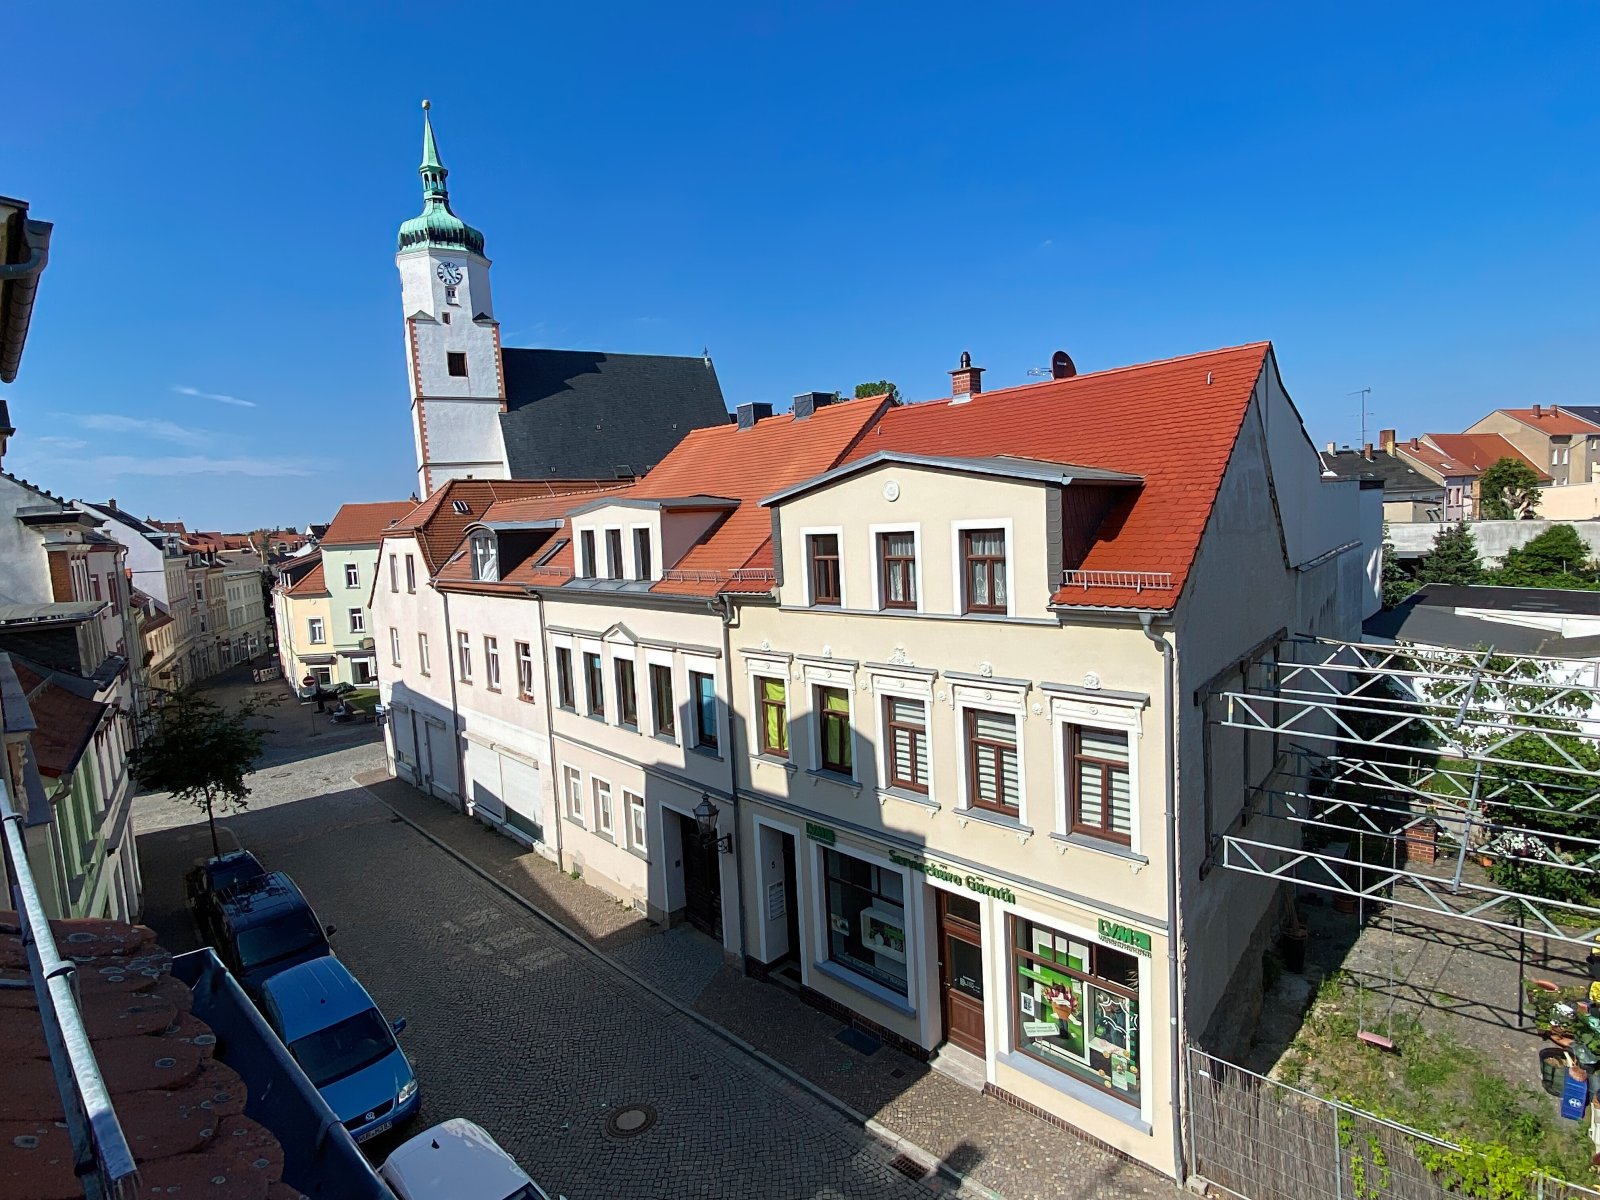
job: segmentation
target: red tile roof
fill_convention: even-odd
[[[1541,405],[1537,414],[1530,408],[1508,408],[1497,410],[1544,434],[1565,435],[1586,435],[1600,433],[1600,425],[1566,411],[1555,405],[1549,406]]]
[[[299,597],[323,594],[328,594],[323,563],[319,559],[314,567],[289,587],[285,594]]]
[[[374,544],[380,540],[382,534],[392,522],[409,514],[416,506],[408,501],[392,502],[350,503],[341,507],[321,540],[323,546]]]
[[[851,451],[851,461],[883,450],[939,456],[1015,456],[1113,469],[1143,476],[1144,486],[1113,509],[1079,568],[1084,571],[1171,573],[1171,586],[1137,589],[1098,585],[1060,588],[1052,602],[1063,605],[1153,609],[1172,608],[1190,569],[1254,389],[1271,351],[1270,343],[1258,343],[979,394],[966,403],[934,401],[893,408]]]
[[[1408,443],[1396,447],[1421,458],[1425,453],[1429,442],[1446,457],[1437,468],[1448,473],[1474,476],[1480,474],[1502,458],[1511,458],[1525,464],[1543,479],[1551,478],[1543,467],[1529,459],[1502,435],[1496,433],[1428,434],[1418,448],[1412,448]],[[1422,461],[1432,464],[1431,460],[1423,456]],[[1449,465],[1460,469],[1446,471]]]
[[[13,657],[14,669],[36,723],[31,742],[40,774],[53,777],[70,776],[95,732],[107,706],[69,691],[55,684],[21,660]]]
[[[525,498],[562,496],[592,491],[602,487],[615,485],[616,481],[574,480],[458,480],[447,481],[386,532],[415,534],[429,573],[436,572],[455,550],[467,525],[480,520],[491,505],[499,502]],[[468,509],[466,513],[456,512],[455,505],[458,500]]]

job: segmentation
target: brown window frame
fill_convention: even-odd
[[[969,807],[1000,813],[1012,817],[1020,817],[1021,782],[1020,735],[1016,714],[990,709],[965,709],[964,724],[965,752],[967,767],[967,799]],[[1008,750],[1014,756],[1018,783],[1018,795],[1016,804],[1006,804],[1003,800],[992,802],[981,797],[978,779],[978,766],[981,753],[988,751],[995,755],[995,776],[998,790],[1003,793],[1004,773],[1002,756]],[[979,737],[977,733],[977,717],[980,712],[1011,717],[1015,736],[1009,745],[990,739]]]
[[[554,649],[556,666],[558,706],[569,711],[576,711],[572,655],[571,648],[559,646]]]
[[[580,530],[579,538],[578,573],[581,578],[597,578],[596,540],[594,530]]]
[[[853,778],[853,733],[851,724],[850,693],[848,688],[817,685],[814,692],[818,726],[818,760],[820,769]],[[843,756],[843,760],[829,760],[828,755],[828,729],[830,722],[843,724],[842,733],[839,743]],[[844,697],[847,706],[842,712],[828,708],[825,702],[825,694],[834,691]]]
[[[618,695],[618,708],[619,722],[622,726],[637,730],[638,725],[636,670],[636,663],[632,658],[618,657],[614,659],[614,678]]]
[[[787,680],[772,676],[755,676],[758,705],[760,753],[783,759],[790,758],[787,705]],[[773,700],[766,695],[765,684],[776,682],[783,688],[783,700]],[[768,734],[771,729],[777,729],[781,745],[772,741]],[[772,709],[776,711],[777,717],[776,722],[769,720],[769,713]]]
[[[467,354],[465,352],[447,351],[447,372],[449,377],[460,378],[469,378]]]
[[[883,531],[877,535],[878,541],[880,604],[883,609],[915,610],[918,605],[916,582],[917,576],[916,535],[910,530]],[[890,538],[910,538],[912,547],[909,555],[893,555],[889,553],[889,542]],[[890,580],[897,571],[903,574],[904,580],[903,592],[906,598],[902,600],[891,600]]]
[[[605,539],[607,579],[622,579],[624,568],[622,530],[618,528],[609,528],[604,531]]]
[[[605,700],[603,686],[603,658],[600,652],[583,651],[581,663],[584,674],[587,715],[604,719],[605,715]]]
[[[1006,586],[1007,540],[1004,528],[984,528],[980,529],[963,529],[961,533],[963,613],[1004,614],[1008,612],[1009,590]],[[983,564],[988,578],[988,593],[991,598],[997,594],[997,585],[1006,592],[1006,601],[1000,603],[978,604],[973,601],[972,575],[975,564]],[[975,537],[996,534],[1000,536],[1004,549],[1000,555],[973,554],[972,543]]]
[[[648,665],[648,673],[651,695],[652,716],[655,735],[677,741],[676,724],[675,689],[671,666],[653,663]],[[664,677],[665,687],[659,686]]]
[[[651,544],[651,531],[647,528],[636,528],[633,532],[635,565],[634,578],[640,580],[651,579],[653,570]]]
[[[842,603],[842,579],[839,535],[834,533],[808,534],[806,538],[808,576],[810,591],[810,603],[815,606],[841,607]],[[831,565],[831,591],[824,590],[821,569],[826,563]],[[819,553],[819,542],[828,541],[832,543],[832,553]]]
[[[898,731],[904,731],[912,737],[912,751],[910,758],[914,774],[919,759],[916,742],[920,738],[924,758],[931,764],[928,742],[928,703],[920,699],[892,696],[885,696],[884,701],[885,748],[886,772],[890,786],[927,796],[930,790],[929,780],[904,779],[898,776],[895,742]],[[896,700],[921,705],[923,720],[921,726],[912,726],[891,717],[893,705]]]
[[[1112,829],[1111,777],[1113,771],[1120,769],[1127,776],[1129,791],[1130,825],[1133,805],[1131,771],[1132,740],[1123,730],[1105,730],[1097,732],[1122,733],[1128,745],[1130,762],[1120,762],[1083,754],[1081,750],[1082,727],[1071,725],[1066,727],[1066,735],[1070,741],[1067,757],[1068,765],[1067,787],[1069,827],[1072,832],[1123,845],[1131,845],[1131,829],[1125,833]],[[1080,767],[1083,763],[1101,768],[1101,824],[1093,825],[1080,820]]]

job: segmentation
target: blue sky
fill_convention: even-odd
[[[0,189],[57,226],[20,378],[4,394],[19,430],[5,467],[54,489],[209,528],[327,519],[342,501],[404,498],[414,479],[393,234],[419,207],[420,98],[430,96],[456,211],[485,232],[506,344],[712,355],[730,404],[890,377],[913,399],[942,395],[961,349],[970,349],[992,386],[1021,381],[1059,346],[1085,371],[1270,337],[1314,439],[1357,440],[1359,388],[1371,386],[1372,429],[1456,430],[1500,404],[1599,402],[1600,265],[1600,8],[1593,5],[1144,5],[341,5],[36,6],[7,68],[8,116]]]

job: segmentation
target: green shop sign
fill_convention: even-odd
[[[1098,936],[1101,941],[1125,948],[1141,956],[1150,957],[1152,952],[1151,938],[1149,934],[1101,917],[1098,921]]]
[[[836,844],[836,833],[832,828],[818,823],[806,822],[806,836],[810,839],[819,843],[831,846]]]
[[[962,886],[975,893],[991,896],[1008,903],[1016,903],[1015,895],[1009,888],[989,883],[981,877],[970,874],[960,874],[942,865],[924,860],[914,859],[891,851],[890,858],[894,863],[920,872],[927,876]]]

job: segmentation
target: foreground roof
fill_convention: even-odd
[[[40,774],[53,777],[64,777],[72,774],[99,725],[107,706],[77,694],[55,683],[49,673],[13,655],[12,660],[14,671],[36,723],[31,742]]]
[[[325,546],[376,544],[390,524],[411,512],[415,505],[409,501],[350,503],[341,506],[320,542]]]

